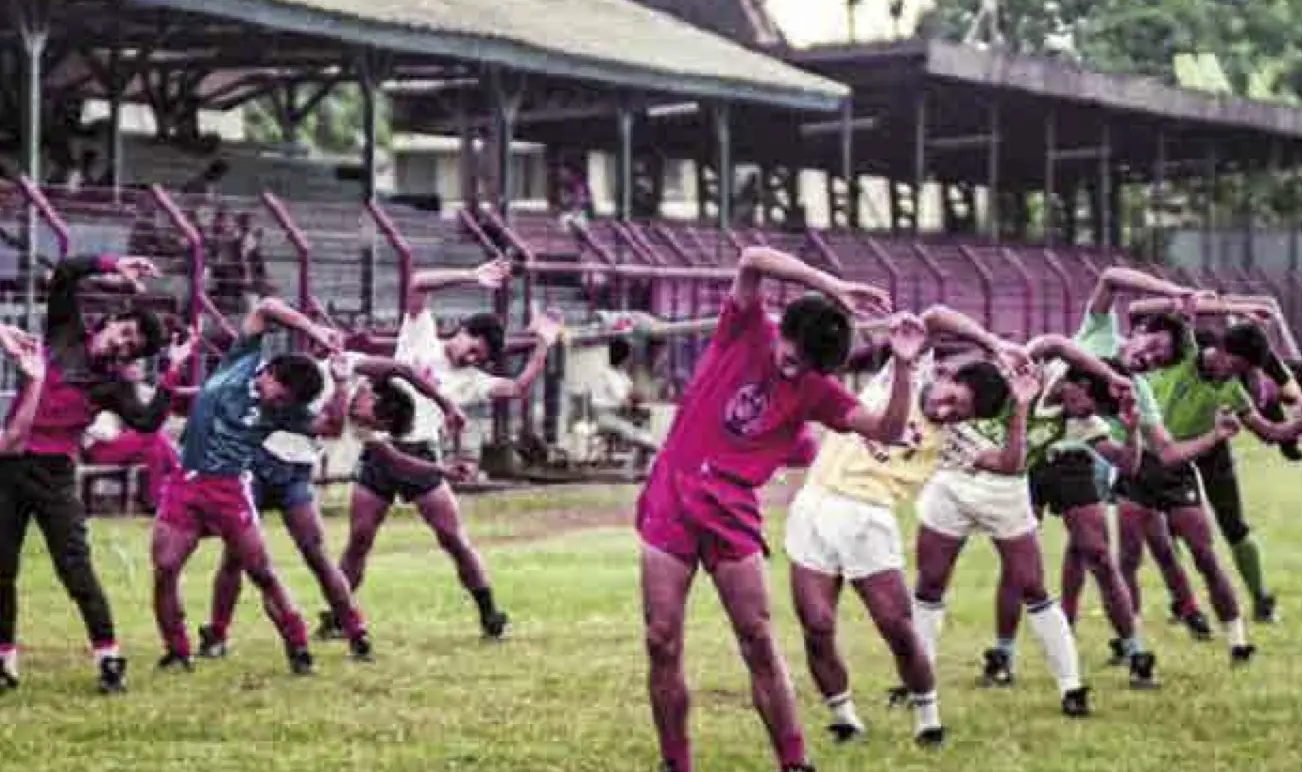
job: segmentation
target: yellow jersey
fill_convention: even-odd
[[[934,358],[929,352],[915,365],[910,396],[910,411],[906,431],[898,442],[891,444],[869,441],[854,434],[828,434],[806,477],[808,483],[866,504],[892,508],[901,500],[914,498],[936,469],[944,451],[944,437],[940,427],[927,419],[920,407],[922,387],[933,378]],[[890,360],[859,394],[860,403],[871,409],[882,410],[888,404],[895,360]]]

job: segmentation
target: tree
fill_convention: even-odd
[[[312,151],[335,155],[359,154],[363,148],[364,106],[363,92],[357,84],[340,84],[299,124],[296,136],[288,136],[277,116],[277,110],[269,98],[251,102],[245,109],[245,128],[250,139],[270,144],[294,141],[307,147]],[[377,145],[388,148],[392,139],[391,113],[387,99],[381,93],[376,94]]]

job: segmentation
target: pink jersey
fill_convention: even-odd
[[[730,296],[719,318],[717,329],[683,397],[657,462],[678,471],[704,469],[753,487],[763,486],[778,469],[795,456],[807,421],[815,421],[837,431],[846,431],[846,418],[858,403],[855,397],[831,377],[807,371],[794,379],[783,378],[774,359],[779,330],[766,316],[759,300],[743,307]]]

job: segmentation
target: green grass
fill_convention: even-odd
[[[53,576],[38,532],[29,535],[22,586],[23,687],[0,698],[0,768],[32,772],[192,770],[367,770],[614,771],[654,769],[656,754],[645,694],[634,537],[628,525],[634,489],[613,487],[480,498],[467,503],[467,525],[483,547],[500,598],[517,622],[512,640],[499,646],[479,643],[472,606],[424,526],[406,514],[393,517],[380,536],[361,598],[372,624],[380,660],[369,666],[348,662],[342,644],[317,645],[318,675],[308,680],[288,676],[276,638],[248,587],[233,630],[234,651],[227,661],[202,664],[194,675],[160,674],[151,669],[159,647],[152,620],[146,522],[95,522],[95,549],[132,663],[130,695],[108,699],[93,695],[81,624]],[[1123,672],[1103,666],[1109,632],[1090,588],[1079,625],[1084,668],[1095,691],[1096,717],[1078,723],[1059,717],[1055,690],[1029,636],[1021,643],[1019,686],[1004,693],[974,687],[978,656],[992,633],[993,552],[978,540],[960,562],[941,648],[941,698],[951,744],[937,755],[912,748],[908,713],[886,711],[879,698],[894,681],[890,659],[860,608],[845,606],[842,636],[862,712],[872,725],[866,743],[836,748],[820,734],[824,716],[808,677],[786,591],[785,563],[774,560],[775,621],[797,685],[814,757],[821,770],[1165,770],[1172,768],[1297,771],[1302,760],[1295,734],[1302,711],[1296,663],[1302,620],[1302,526],[1295,514],[1298,473],[1270,450],[1244,445],[1239,461],[1252,521],[1263,535],[1268,575],[1281,595],[1282,624],[1251,629],[1262,655],[1249,669],[1231,672],[1223,642],[1198,644],[1164,622],[1165,597],[1150,561],[1145,567],[1147,636],[1159,655],[1164,688],[1153,694],[1127,691]],[[708,582],[700,582],[693,600],[687,650],[698,770],[721,772],[772,769],[764,733],[749,706],[747,682]],[[304,609],[314,615],[322,600],[273,515],[268,527],[280,565]],[[205,617],[217,544],[207,543],[188,568],[185,590],[192,626]],[[1054,520],[1044,528],[1052,583],[1056,582],[1062,527]],[[337,517],[329,523],[332,549],[341,547],[346,523]],[[780,511],[774,510],[769,533],[780,545]]]

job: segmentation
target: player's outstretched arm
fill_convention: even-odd
[[[1251,432],[1264,442],[1271,444],[1280,444],[1294,441],[1302,436],[1302,413],[1287,421],[1278,423],[1270,421],[1257,410],[1250,402],[1247,407],[1238,413],[1238,418]]]
[[[1006,365],[1013,367],[1025,364],[1026,356],[1021,347],[1000,338],[966,315],[950,307],[938,304],[928,308],[920,315],[930,338],[942,335],[948,335],[968,341],[980,347],[989,353],[1002,359]]]
[[[1132,393],[1132,385],[1129,379],[1117,372],[1105,362],[1081,348],[1068,338],[1057,334],[1046,334],[1032,339],[1026,346],[1027,355],[1034,361],[1042,363],[1054,359],[1062,360],[1074,368],[1106,381],[1110,384],[1114,395],[1121,398]]]
[[[1132,292],[1145,295],[1153,295],[1171,298],[1183,298],[1194,293],[1193,289],[1162,279],[1138,270],[1115,266],[1106,269],[1100,277],[1087,306],[1087,312],[1091,314],[1106,314],[1112,311],[1116,295],[1121,292]]]
[[[241,334],[250,337],[263,335],[275,324],[292,331],[301,332],[332,353],[341,351],[341,335],[334,329],[318,324],[279,298],[265,297],[245,316],[241,326]]]
[[[382,440],[372,440],[367,443],[367,448],[378,454],[385,463],[401,476],[422,477],[438,474],[452,482],[464,481],[474,475],[475,469],[474,465],[463,461],[455,461],[450,463],[434,462],[407,454],[399,450],[390,442]]]
[[[473,269],[441,269],[421,271],[413,274],[407,300],[409,313],[415,314],[424,309],[430,293],[449,287],[467,284],[477,284],[489,290],[499,289],[509,278],[511,273],[511,264],[508,260],[500,258],[481,265]]]
[[[891,322],[890,343],[892,354],[892,378],[890,395],[886,407],[880,411],[873,410],[862,404],[853,408],[846,418],[846,425],[849,430],[867,439],[885,443],[896,442],[904,433],[911,409],[913,366],[927,345],[926,329],[920,318],[908,313],[897,315]]]
[[[200,337],[196,327],[174,334],[165,355],[167,367],[152,398],[142,402],[134,385],[121,380],[115,379],[94,384],[88,390],[89,399],[100,408],[116,414],[125,426],[135,431],[146,434],[156,432],[167,419],[177,387],[184,381],[187,367]]]
[[[347,384],[351,373],[349,365],[344,355],[337,355],[330,360],[330,374],[334,387],[330,397],[325,403],[318,414],[313,417],[310,429],[311,434],[319,437],[336,438],[342,436],[347,420],[348,401],[350,394]]]
[[[1097,453],[1112,465],[1130,477],[1139,473],[1144,447],[1144,432],[1135,402],[1131,399],[1123,402],[1118,416],[1126,431],[1125,443],[1118,443],[1107,436],[1092,444]]]
[[[1231,412],[1224,411],[1218,415],[1214,429],[1199,436],[1180,441],[1174,440],[1160,423],[1155,425],[1145,427],[1144,436],[1145,447],[1157,456],[1163,466],[1175,466],[1187,463],[1211,451],[1216,445],[1237,435],[1240,428],[1240,423]]]
[[[549,351],[559,340],[563,331],[562,323],[549,313],[543,313],[535,315],[528,332],[535,338],[535,344],[529,359],[519,374],[513,378],[494,378],[487,394],[491,400],[505,400],[518,399],[527,395],[532,384],[541,374],[545,367]]]
[[[418,370],[409,364],[399,362],[387,357],[364,356],[356,359],[353,364],[353,372],[375,380],[394,378],[404,380],[413,386],[417,392],[435,402],[444,415],[445,423],[450,432],[457,435],[464,426],[467,419],[458,405],[440,389],[436,378],[430,372]]]
[[[17,405],[0,434],[0,453],[12,453],[21,450],[26,442],[39,405],[46,372],[44,348],[33,338],[27,337],[23,331],[4,325],[0,335],[4,340],[3,347],[6,354],[14,360],[23,378],[17,397]],[[16,345],[15,349],[10,354],[10,345]]]
[[[743,251],[730,294],[739,305],[746,306],[759,301],[762,281],[766,278],[798,284],[821,293],[836,301],[857,316],[885,313],[891,310],[890,294],[879,288],[868,285],[845,281],[809,265],[789,254],[767,247],[749,247]]]

